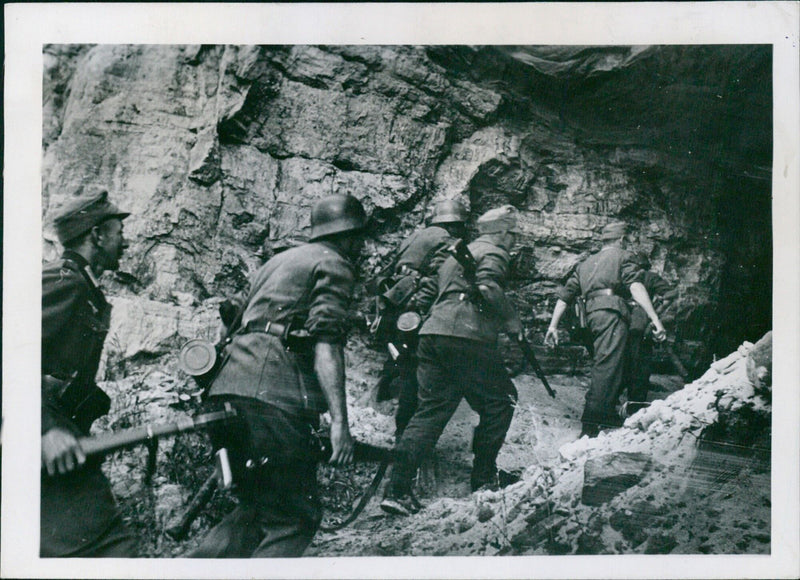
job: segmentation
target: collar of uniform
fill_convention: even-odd
[[[76,263],[79,269],[84,272],[95,287],[99,288],[100,284],[94,275],[88,261],[85,257],[78,253],[71,250],[65,250],[62,255],[62,258]]]
[[[63,259],[72,261],[76,263],[80,269],[89,266],[89,263],[87,259],[79,253],[72,250],[65,250],[62,255]]]
[[[339,256],[348,261],[349,262],[353,261],[347,257],[342,251],[341,249],[334,244],[326,240],[322,240],[314,242],[309,242],[319,244],[331,249],[333,251]]]

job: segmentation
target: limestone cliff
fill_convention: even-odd
[[[213,46],[57,45],[44,48],[43,217],[86,184],[107,185],[114,200],[134,214],[124,224],[131,245],[120,274],[105,281],[117,301],[162,318],[164,303],[176,303],[175,318],[191,317],[198,303],[241,289],[265,240],[276,241],[308,232],[310,205],[326,194],[345,191],[362,199],[374,219],[376,239],[361,269],[366,276],[395,244],[423,221],[437,198],[459,198],[470,205],[473,218],[497,203],[511,203],[521,210],[524,235],[512,289],[527,323],[540,331],[554,304],[553,290],[573,265],[594,247],[593,236],[608,220],[622,218],[634,225],[635,249],[647,252],[655,268],[681,289],[673,333],[681,339],[684,360],[709,358],[769,329],[771,309],[771,51],[769,46],[511,47],[420,46]],[[174,336],[133,338],[119,349],[133,357],[144,344],[147,356],[175,352]],[[163,326],[129,321],[117,314],[118,341],[126,341],[130,329]],[[57,252],[51,232],[45,231],[45,259]]]

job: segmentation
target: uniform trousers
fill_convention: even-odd
[[[584,428],[595,429],[604,426],[617,426],[622,423],[616,412],[616,405],[624,379],[626,346],[628,335],[628,323],[619,312],[609,309],[601,309],[587,313],[589,327],[593,336],[594,355],[591,373],[591,383],[585,399],[585,407],[581,418]]]
[[[133,557],[137,556],[135,539],[124,524],[111,490],[110,483],[101,470],[99,462],[91,459],[84,466],[64,475],[49,476],[43,473],[41,481],[40,538],[40,557]]]
[[[618,399],[627,389],[627,401],[646,402],[649,389],[649,381],[653,365],[653,341],[644,335],[644,330],[630,328],[628,336],[626,358],[626,373],[619,394]]]
[[[198,548],[188,555],[194,558],[233,558],[300,557],[312,540],[322,520],[322,509],[319,498],[316,472],[318,449],[313,432],[318,426],[318,415],[294,415],[272,405],[247,397],[225,395],[209,397],[206,407],[210,410],[218,410],[228,401],[236,411],[238,416],[232,421],[209,430],[215,448],[225,447],[229,455],[234,483],[234,493],[239,503],[238,507],[211,530]]]
[[[397,457],[388,491],[390,495],[401,496],[411,492],[413,478],[422,461],[431,454],[441,434],[463,398],[480,415],[480,421],[473,434],[472,450],[474,454],[471,482],[473,489],[494,481],[496,474],[496,459],[510,425],[517,396],[517,392],[494,345],[462,338],[436,335],[422,335],[418,347],[419,366],[417,375],[419,384],[418,406],[396,447]]]
[[[396,429],[395,436],[399,439],[417,408],[418,396],[418,385],[417,374],[418,360],[415,354],[404,353],[400,359],[396,361],[390,358],[386,361],[377,386],[378,400],[386,400],[395,396],[399,399],[395,418]]]

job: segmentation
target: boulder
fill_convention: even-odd
[[[651,462],[649,455],[642,453],[635,453],[620,451],[588,459],[584,466],[584,475],[581,501],[584,505],[597,506],[604,504],[622,492],[638,483],[649,469]]]

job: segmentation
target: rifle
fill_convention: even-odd
[[[486,306],[486,300],[480,292],[477,282],[477,263],[466,244],[463,240],[458,240],[451,246],[447,250],[462,267],[464,273],[464,277],[472,288],[480,311],[482,305]],[[550,396],[555,398],[555,392],[550,386],[543,371],[536,358],[528,341],[523,336],[515,338],[525,357],[537,376],[542,382]]]
[[[547,392],[552,398],[556,398],[556,392],[550,387],[545,374],[534,354],[532,348],[526,338],[524,337],[517,337],[517,343],[520,347],[524,356],[531,366],[537,376],[543,384]]]
[[[321,527],[322,531],[334,531],[342,528],[349,524],[359,515],[378,488],[389,463],[394,462],[394,453],[393,449],[374,445],[354,440],[354,462],[380,462],[379,468],[369,487],[349,517],[335,526]],[[175,540],[180,540],[185,538],[193,522],[212,497],[217,488],[221,487],[219,474],[220,460],[217,466],[195,495],[181,518],[173,525],[166,528],[165,533]],[[328,461],[332,454],[332,444],[330,438],[326,436],[318,436],[319,447],[315,454],[316,458],[320,461]],[[279,466],[280,462],[271,461],[265,462],[261,462]]]
[[[200,415],[194,418],[180,419],[174,422],[159,424],[151,424],[124,430],[119,432],[89,437],[79,438],[78,441],[85,455],[103,455],[119,449],[129,448],[142,443],[156,442],[159,437],[173,435],[180,432],[187,432],[228,420],[236,415],[236,411],[229,405],[223,410]]]
[[[488,304],[484,296],[480,291],[477,281],[477,262],[463,239],[459,239],[447,248],[447,252],[459,263],[463,270],[464,277],[470,287],[470,297],[481,312],[488,311]]]
[[[180,432],[187,432],[219,422],[225,421],[237,415],[235,410],[228,405],[224,410],[205,414],[192,418],[181,419],[175,422],[159,424],[151,424],[129,429],[114,433],[100,435],[93,437],[84,437],[78,438],[78,442],[85,456],[101,456],[117,450],[133,447],[140,444],[146,444],[148,451],[148,457],[145,475],[145,483],[149,484],[155,471],[158,442],[158,438],[164,436],[170,436]]]
[[[661,345],[664,350],[678,373],[684,381],[688,380],[689,374],[685,367],[675,353],[671,346],[665,342]]]

